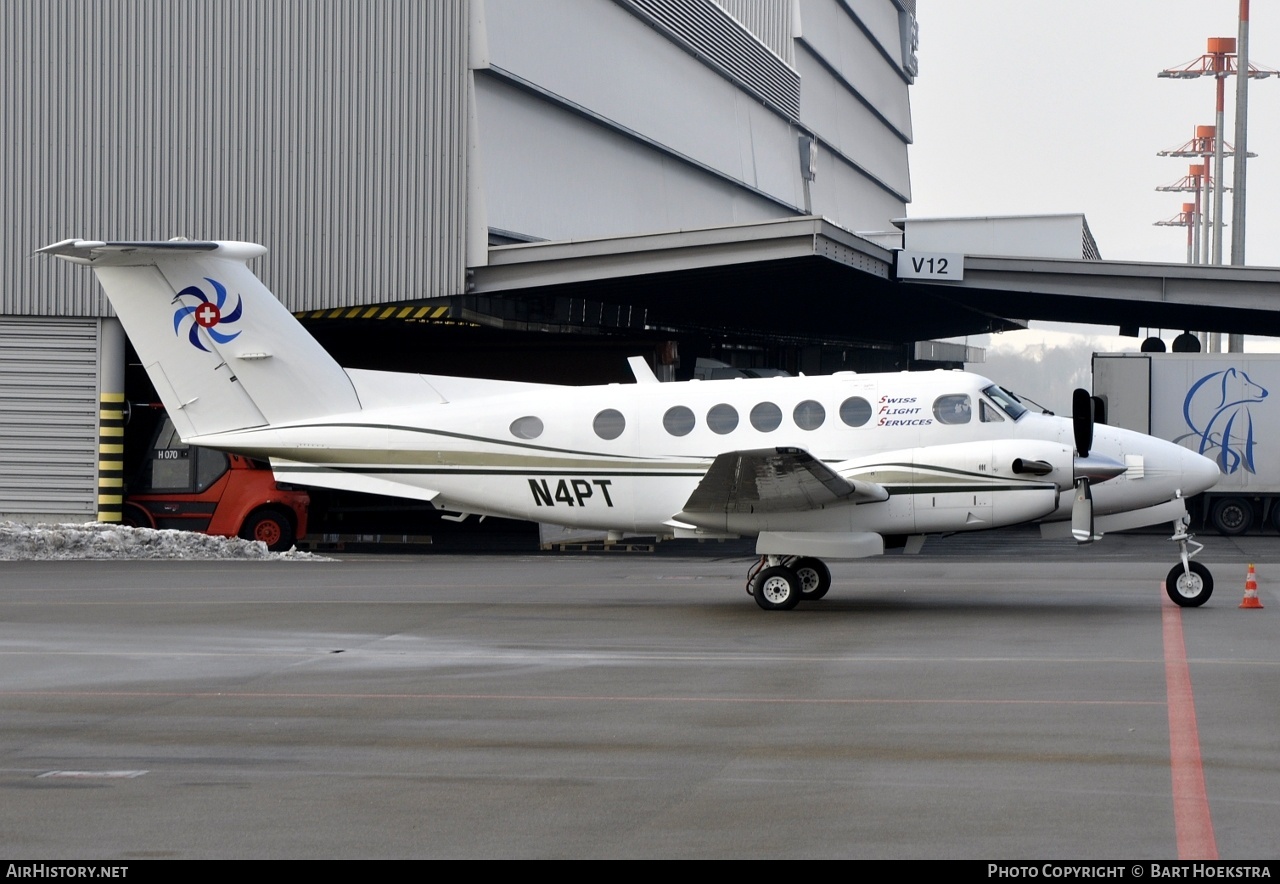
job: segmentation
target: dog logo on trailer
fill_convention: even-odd
[[[194,285],[188,286],[180,291],[173,300],[181,305],[175,312],[173,318],[175,336],[181,334],[181,325],[186,318],[191,317],[192,321],[188,334],[188,339],[192,345],[207,352],[212,352],[206,341],[219,344],[226,344],[238,337],[239,331],[228,332],[227,327],[240,319],[243,311],[242,300],[238,295],[236,305],[229,312],[225,312],[228,299],[226,287],[214,279],[205,277],[206,281],[213,287],[214,297],[210,298],[202,289]],[[196,298],[199,303],[181,303],[183,298]]]
[[[1269,396],[1269,391],[1255,382],[1244,372],[1233,367],[1208,374],[1198,380],[1190,387],[1184,400],[1183,414],[1186,425],[1193,431],[1173,440],[1199,439],[1198,453],[1213,458],[1224,474],[1232,474],[1242,469],[1255,474],[1255,452],[1257,443],[1251,406],[1262,402]]]

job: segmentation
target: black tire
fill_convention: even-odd
[[[1213,589],[1213,580],[1208,568],[1197,561],[1191,560],[1189,564],[1190,574],[1186,572],[1180,562],[1173,567],[1165,581],[1166,592],[1171,600],[1183,607],[1197,607],[1203,605],[1211,596]]]
[[[122,512],[122,524],[127,527],[142,528],[155,528],[154,521],[147,510],[135,503],[125,503]]]
[[[1280,499],[1272,499],[1271,504],[1270,520],[1273,529],[1280,531]]]
[[[826,595],[831,586],[831,577],[829,569],[820,559],[809,557],[803,557],[793,562],[790,566],[799,579],[801,588],[801,600],[808,601],[821,599]]]
[[[1212,505],[1210,519],[1213,526],[1219,533],[1225,536],[1236,536],[1246,533],[1252,526],[1254,518],[1253,509],[1249,501],[1241,498],[1230,497],[1218,500]]]
[[[800,580],[794,571],[786,567],[776,566],[763,569],[753,580],[753,595],[759,607],[765,610],[789,610],[795,607],[801,599]]]
[[[295,532],[291,518],[282,510],[273,508],[265,508],[252,512],[242,525],[239,537],[248,540],[258,540],[264,542],[269,550],[275,552],[287,551],[294,545]]]

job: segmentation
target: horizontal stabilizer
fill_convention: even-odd
[[[247,262],[266,253],[264,246],[240,242],[107,242],[92,240],[65,240],[40,249],[40,253],[92,268],[183,439],[266,425],[279,425],[333,414],[359,411],[362,407],[348,376],[247,266]]]
[[[881,501],[888,499],[888,492],[880,485],[846,479],[801,448],[771,448],[730,452],[718,455],[683,508],[684,513],[759,513],[801,511],[821,508],[830,504]]]

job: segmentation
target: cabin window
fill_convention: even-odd
[[[730,405],[724,403],[713,406],[707,413],[707,426],[715,433],[722,435],[730,433],[737,427],[739,420],[738,412]]]
[[[825,409],[821,404],[813,400],[805,400],[798,404],[793,411],[793,420],[800,429],[812,431],[818,428],[825,422]]]
[[[971,418],[971,402],[968,394],[945,394],[937,398],[933,405],[933,412],[936,419],[943,424],[967,424]]]
[[[851,427],[859,427],[865,425],[870,419],[872,415],[872,408],[869,402],[864,398],[855,396],[847,399],[841,403],[839,414],[842,422]]]
[[[663,417],[663,424],[668,433],[674,436],[684,436],[692,431],[696,423],[696,419],[692,410],[684,406],[674,406],[667,410]]]
[[[526,416],[515,419],[510,426],[510,432],[517,438],[529,440],[538,438],[544,432],[544,425],[542,420],[535,416]]]
[[[615,409],[604,409],[596,415],[593,422],[593,428],[597,436],[606,440],[612,440],[617,438],[623,433],[626,424],[624,416]]]
[[[781,409],[774,403],[768,401],[759,403],[752,408],[749,416],[751,425],[760,432],[772,432],[780,426],[782,419]]]

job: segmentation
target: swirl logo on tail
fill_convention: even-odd
[[[213,287],[214,297],[210,298],[199,286],[191,285],[179,291],[172,301],[180,304],[173,317],[175,335],[180,335],[183,322],[190,316],[192,320],[187,337],[192,345],[206,352],[212,352],[206,342],[225,344],[239,336],[240,331],[230,331],[227,327],[241,319],[243,304],[239,295],[233,309],[226,311],[228,298],[225,286],[213,279],[205,277],[206,281]],[[195,298],[199,303],[183,303],[183,298]]]

